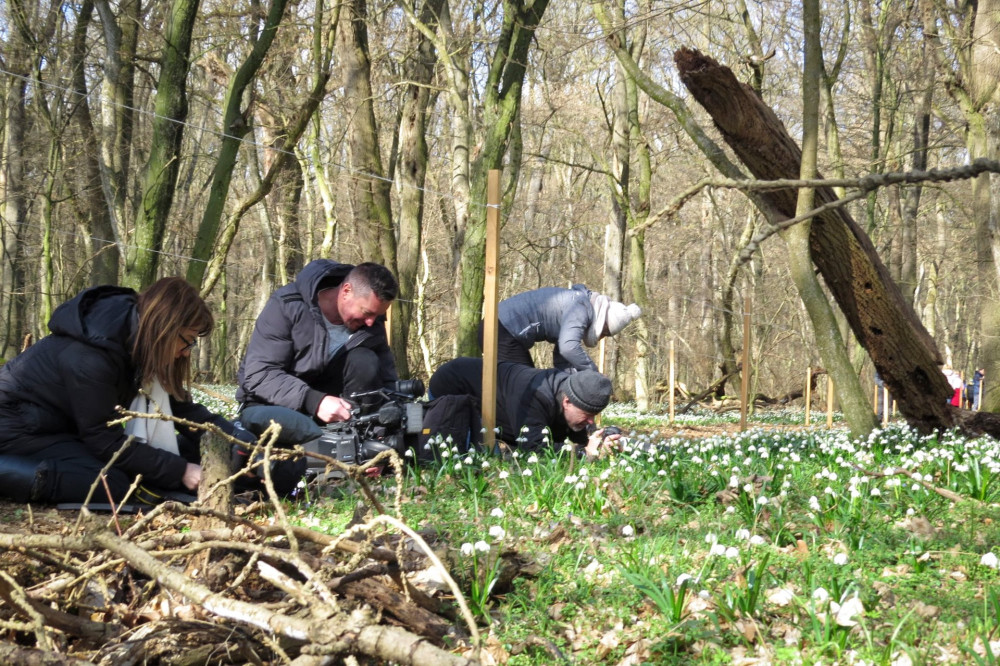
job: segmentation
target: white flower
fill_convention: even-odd
[[[528,477],[532,476],[532,470],[530,469],[524,469],[522,472],[522,476]]]
[[[826,589],[822,587],[817,587],[813,592],[811,596],[813,600],[819,604],[826,603],[830,598],[830,594]]]
[[[501,470],[498,475],[499,480],[507,479],[509,476],[509,472],[506,470]]]
[[[872,487],[870,491],[870,495],[874,497],[877,497],[881,495],[880,489],[876,487]]]
[[[835,555],[832,560],[835,565],[839,566],[843,566],[847,564],[849,560],[847,553],[840,552]]]
[[[739,557],[739,550],[734,547],[730,547],[725,549],[725,557],[728,559],[735,559]]]
[[[586,487],[584,482],[580,482],[576,483],[574,487],[576,491],[582,490]]]
[[[502,540],[505,536],[505,530],[499,525],[495,525],[490,527],[489,532],[490,536],[497,540]]]
[[[481,463],[481,468],[485,470],[485,469],[489,469],[491,465],[490,465],[489,461],[485,460],[484,459]]]
[[[757,504],[762,506],[768,504],[769,499],[765,496],[761,495],[756,500]]]
[[[576,483],[580,479],[575,475],[567,475],[564,479],[564,483],[569,484],[571,485]]]
[[[472,543],[466,542],[461,545],[461,551],[462,555],[467,557],[473,555],[474,551],[474,547]]]
[[[694,577],[687,573],[682,573],[677,577],[676,584],[679,587],[689,580],[694,581]]]
[[[565,453],[569,453],[573,451],[574,447],[572,443],[566,442],[561,446],[561,451]]]
[[[981,556],[980,564],[987,567],[995,569],[1000,569],[1000,559],[992,552],[988,552]]]
[[[708,532],[704,538],[706,543],[713,544],[717,543],[717,537],[714,533]]]
[[[454,465],[455,472],[461,470],[463,466],[461,461],[455,461],[457,462]]]
[[[495,518],[503,518],[505,515],[504,511],[499,507],[497,507],[492,510],[490,515]]]
[[[624,525],[621,529],[621,534],[626,537],[630,537],[634,535],[634,528],[630,525]]]
[[[412,448],[408,448],[404,453],[405,458],[406,457],[413,457],[413,452]]]
[[[471,465],[473,464],[473,460],[471,456],[468,456],[462,460],[465,465]]]
[[[750,545],[754,546],[758,546],[765,545],[767,542],[765,538],[759,535],[753,535],[749,540]]]
[[[474,547],[476,551],[487,553],[490,551],[490,546],[486,541],[480,540],[475,543]]]
[[[715,543],[711,548],[709,554],[711,556],[726,556],[726,547],[722,544]]]
[[[738,540],[746,540],[750,538],[750,531],[745,528],[741,528],[736,530],[735,537]]]
[[[821,507],[818,500],[817,496],[811,496],[809,499],[809,507],[811,511],[817,512],[821,512]]]
[[[538,458],[533,452],[527,459],[527,463],[532,464],[536,463],[538,462]]]

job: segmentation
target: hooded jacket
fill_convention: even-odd
[[[245,405],[262,404],[282,406],[313,416],[324,397],[333,393],[342,380],[331,373],[331,366],[349,351],[359,347],[371,348],[377,355],[379,362],[379,376],[383,387],[391,388],[397,376],[394,360],[387,341],[384,318],[379,318],[373,326],[363,326],[352,334],[345,345],[331,358],[327,359],[328,335],[324,317],[318,305],[319,290],[339,286],[354,266],[320,258],[307,264],[293,282],[274,291],[258,317],[250,342],[238,373],[237,400]]]
[[[560,395],[565,393],[563,385],[572,375],[557,369],[539,369],[515,363],[499,362],[497,369],[497,402],[496,417],[502,441],[523,451],[536,451],[550,444],[558,448],[567,439],[578,445],[585,444],[588,436],[586,430],[574,431],[569,428],[563,412]],[[444,395],[471,395],[482,401],[482,358],[460,357],[441,365],[431,377],[428,388],[432,399]]]
[[[531,348],[535,342],[548,341],[555,345],[553,357],[555,367],[564,370],[598,370],[597,366],[583,348],[582,343],[595,314],[590,298],[591,291],[580,283],[571,288],[545,287],[517,294],[500,302],[498,306],[498,322],[526,348]]]
[[[55,443],[78,440],[98,459],[105,463],[126,441],[123,425],[108,426],[108,422],[120,418],[116,406],[129,406],[139,391],[140,381],[130,353],[138,325],[137,294],[131,289],[113,286],[102,286],[87,289],[57,308],[48,324],[50,334],[0,368],[0,454],[34,454]],[[117,460],[116,466],[133,476],[142,473],[145,483],[164,488],[179,487],[188,462],[185,458],[139,442],[133,442]],[[232,433],[232,424],[198,404],[170,399],[173,415],[201,423],[210,421]]]

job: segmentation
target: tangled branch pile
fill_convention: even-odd
[[[247,506],[240,517],[168,501],[123,528],[117,518],[100,517],[83,510],[76,524],[63,524],[57,533],[39,529],[33,520],[19,532],[0,534],[0,627],[6,638],[0,645],[0,663],[65,664],[220,664],[235,663],[316,665],[338,662],[352,654],[356,660],[408,664],[476,664],[475,651],[466,648],[469,657],[455,655],[447,649],[478,642],[478,633],[448,572],[423,538],[396,519],[383,514],[357,524],[336,538],[286,522],[281,511],[271,525],[261,518],[261,504]],[[451,585],[466,621],[454,617],[449,608],[411,583],[409,574],[430,569]],[[209,519],[212,529],[198,529]]]

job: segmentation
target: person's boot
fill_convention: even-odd
[[[33,502],[43,499],[49,467],[49,463],[45,461],[40,462],[15,455],[0,455],[0,494],[6,497],[19,502]]]

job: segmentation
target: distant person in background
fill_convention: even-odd
[[[969,405],[970,409],[978,410],[981,408],[982,386],[983,379],[985,375],[985,368],[979,368],[974,371],[973,378],[967,388]]]
[[[618,334],[631,322],[641,315],[641,309],[635,304],[628,305],[610,300],[607,296],[592,291],[582,284],[576,284],[571,288],[545,287],[517,294],[500,302],[498,308],[499,329],[498,334],[498,360],[535,367],[530,350],[536,342],[546,341],[554,344],[553,367],[566,371],[598,370],[597,366],[582,346],[595,347],[601,338]],[[479,339],[482,346],[482,326]]]
[[[962,402],[962,395],[964,384],[960,374],[952,368],[946,367],[943,372],[953,392],[949,402],[952,406],[960,407]]]

